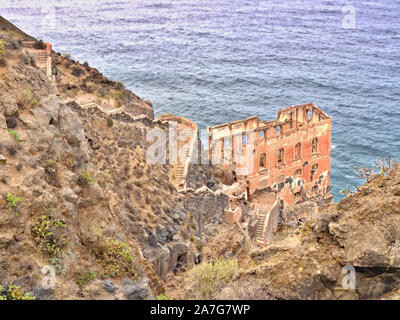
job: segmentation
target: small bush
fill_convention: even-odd
[[[238,261],[235,259],[224,259],[218,258],[209,262],[204,262],[198,265],[193,266],[187,273],[192,284],[192,291],[194,296],[198,299],[212,299],[227,285],[232,281],[234,275],[238,269]]]
[[[96,278],[96,273],[92,271],[88,270],[81,270],[76,272],[75,271],[74,277],[75,281],[79,287],[82,287],[88,283]]]
[[[0,57],[5,54],[5,48],[7,44],[4,40],[0,39]]]
[[[35,49],[42,50],[46,49],[46,46],[42,40],[38,40],[40,41],[35,42],[34,47]]]
[[[90,93],[92,93],[96,90],[97,86],[97,84],[93,82],[89,81],[87,81],[84,86],[85,90]]]
[[[8,300],[7,299],[7,295],[6,297],[7,291],[5,291],[3,287],[0,285],[0,301]]]
[[[77,76],[75,77],[80,77],[82,75],[83,71],[82,69],[76,66],[75,65],[72,69],[72,75]]]
[[[9,193],[6,198],[6,200],[9,211],[13,212],[16,216],[19,216],[20,214],[18,208],[19,203],[22,201],[22,198]]]
[[[0,300],[36,300],[36,297],[29,295],[31,294],[25,293],[24,293],[23,289],[22,291],[20,286],[17,286],[13,284],[9,284],[8,289],[9,290],[4,290],[0,285]]]
[[[85,170],[82,170],[80,173],[78,180],[78,184],[85,187],[88,187],[94,184],[94,180],[91,175],[89,171]]]
[[[11,136],[12,137],[13,137],[15,141],[19,143],[20,142],[20,138],[18,133],[13,129],[8,129],[9,133]]]
[[[38,101],[35,96],[31,89],[28,88],[23,90],[23,98],[18,101],[17,103],[19,107],[25,107],[23,106],[29,107],[33,107],[38,105]]]
[[[31,228],[31,232],[37,245],[42,252],[47,254],[51,257],[56,257],[60,255],[64,246],[66,245],[65,223],[62,219],[58,218],[55,209],[49,208],[45,210],[45,212],[37,221]]]
[[[69,157],[71,158],[67,158],[65,164],[68,169],[72,171],[74,171],[77,165],[77,161],[73,158]]]
[[[125,243],[116,239],[107,238],[99,247],[99,250],[97,254],[98,258],[98,262],[102,263],[103,271],[103,278],[109,277],[124,276],[128,276],[132,278],[136,277],[135,263],[131,253],[131,248]]]
[[[48,183],[53,185],[57,187],[60,187],[61,185],[60,180],[58,167],[57,162],[56,160],[47,160],[46,163],[45,167],[44,165],[45,172],[46,174],[45,179]]]
[[[167,296],[164,294],[160,294],[157,298],[157,300],[168,300]]]

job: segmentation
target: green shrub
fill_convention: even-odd
[[[133,278],[136,276],[135,263],[131,253],[131,248],[125,243],[116,239],[107,238],[99,247],[98,256],[98,262],[102,263],[103,271],[103,278],[109,277],[126,276]]]
[[[25,293],[24,293],[23,289],[22,291],[20,286],[17,286],[11,283],[10,283],[8,287],[8,290],[4,290],[0,285],[0,300],[36,300],[36,297],[29,295],[31,294]]]
[[[74,277],[75,281],[79,287],[82,287],[88,283],[96,278],[96,273],[92,271],[88,270],[81,270],[76,272],[75,271]]]
[[[165,294],[160,294],[157,298],[157,300],[169,300]]]
[[[87,92],[92,93],[96,90],[97,86],[97,84],[91,81],[87,81],[84,86]]]
[[[202,243],[198,243],[196,246],[197,249],[200,253],[203,249],[203,244]]]
[[[1,56],[5,54],[5,47],[7,44],[4,40],[0,39],[0,56]]]
[[[6,198],[7,205],[9,210],[12,212],[14,212],[16,216],[19,216],[18,207],[19,204],[22,200],[22,198],[18,196],[16,196],[12,194],[8,194]]]
[[[5,300],[7,300],[7,296],[6,295],[7,293],[1,285],[0,286],[0,301]]]
[[[212,299],[227,285],[232,281],[234,275],[238,269],[238,262],[236,258],[228,259],[218,258],[209,262],[204,262],[198,265],[193,266],[187,273],[192,284],[192,292],[196,299]]]
[[[62,250],[66,243],[65,227],[66,225],[63,220],[58,218],[55,209],[50,208],[45,210],[45,212],[37,221],[31,228],[31,232],[37,245],[42,252],[47,254],[51,257],[56,257],[61,255]]]
[[[78,180],[78,184],[79,184],[82,186],[88,187],[94,184],[94,180],[91,175],[89,171],[85,170],[81,170]]]
[[[27,88],[23,90],[23,97],[19,102],[18,100],[18,105],[19,107],[28,106],[33,107],[38,106],[39,103],[31,89]]]
[[[53,185],[57,187],[59,187],[61,186],[60,181],[58,165],[56,160],[47,160],[45,165],[44,167],[46,175],[45,178],[48,183]]]
[[[69,157],[68,159],[67,157],[65,164],[68,169],[72,171],[76,168],[77,163],[76,159]]]
[[[20,142],[20,138],[19,135],[16,130],[12,129],[8,129],[9,133],[11,136],[12,137],[13,137],[15,141],[19,143]]]

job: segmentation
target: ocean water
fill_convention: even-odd
[[[0,14],[30,34],[53,43],[54,50],[70,54],[81,62],[87,61],[113,80],[121,80],[135,93],[153,101],[156,113],[172,113],[193,119],[202,128],[256,115],[265,120],[275,119],[278,110],[292,105],[313,102],[333,118],[332,183],[335,200],[340,200],[339,190],[362,183],[354,174],[353,166],[371,166],[378,157],[390,156],[400,161],[400,0],[363,1],[277,0],[135,0],[103,0],[17,1],[0,0]]]

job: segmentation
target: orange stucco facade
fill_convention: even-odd
[[[312,103],[294,106],[279,111],[277,119],[272,121],[262,121],[256,116],[233,122],[208,128],[209,146],[209,155],[211,159],[229,169],[247,192],[251,199],[258,191],[273,192],[277,194],[288,204],[300,202],[305,199],[306,193],[326,192],[330,183],[331,153],[331,139],[332,119]]]

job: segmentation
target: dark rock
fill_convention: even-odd
[[[104,287],[107,291],[111,293],[115,292],[116,289],[113,283],[109,280],[104,280]]]
[[[146,279],[141,279],[136,282],[128,278],[126,278],[122,281],[121,286],[122,284],[122,290],[126,298],[133,300],[145,300],[149,298],[150,298],[151,294],[149,291],[148,285]]]

